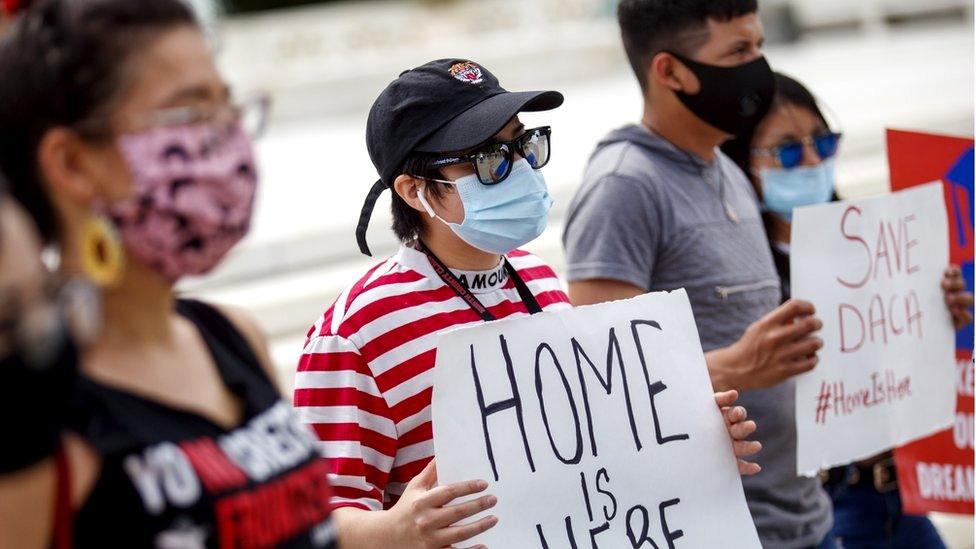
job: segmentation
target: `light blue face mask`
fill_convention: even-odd
[[[789,169],[775,168],[765,168],[760,171],[764,208],[791,222],[793,208],[829,202],[833,196],[835,185],[834,159],[827,159],[819,164],[812,166]]]
[[[533,170],[527,160],[521,159],[514,163],[510,175],[497,185],[483,185],[475,174],[454,181],[436,180],[440,182],[455,185],[464,209],[464,219],[462,223],[450,223],[437,216],[427,201],[422,188],[418,196],[421,203],[431,217],[441,219],[453,232],[470,245],[484,251],[495,254],[505,254],[537,238],[546,228],[549,212],[553,204],[543,176],[540,171]]]

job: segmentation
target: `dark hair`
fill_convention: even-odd
[[[192,10],[180,0],[42,0],[35,2],[17,18],[0,42],[0,74],[7,75],[0,88],[0,168],[9,178],[12,193],[33,217],[44,240],[48,243],[55,238],[58,227],[51,203],[44,190],[37,168],[37,149],[44,134],[53,127],[75,125],[103,112],[125,85],[126,60],[133,53],[144,47],[153,37],[176,26],[196,24]]]
[[[419,237],[422,227],[422,213],[416,210],[394,191],[392,195],[391,209],[393,218],[392,231],[401,242],[408,242]],[[443,174],[432,164],[438,157],[420,153],[413,153],[404,163],[400,173],[431,179],[443,179]],[[440,198],[446,189],[447,184],[427,180],[425,197],[429,200]]]
[[[757,0],[621,0],[618,6],[617,15],[624,47],[631,66],[643,90],[647,89],[647,71],[654,56],[663,51],[669,50],[689,57],[709,39],[705,31],[708,19],[726,21],[758,11]]]
[[[774,76],[776,84],[776,91],[771,112],[783,105],[792,105],[810,111],[827,127],[830,127],[814,96],[803,84],[789,76],[776,72]],[[755,131],[748,133],[725,142],[721,147],[722,151],[734,161],[748,176],[751,172],[751,156],[752,142],[755,136]]]

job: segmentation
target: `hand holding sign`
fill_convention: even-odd
[[[956,330],[962,329],[973,321],[972,309],[974,304],[974,295],[967,291],[966,283],[958,266],[952,265],[945,271],[941,285],[944,295],[946,304],[952,315]]]
[[[744,440],[756,429],[743,408],[734,406],[736,393],[713,394],[687,295],[682,291],[644,295],[630,300],[489,323],[444,334],[439,340],[433,398],[433,426],[439,478],[446,483],[458,479],[485,478],[498,499],[492,512],[499,517],[498,525],[471,540],[492,547],[555,549],[565,547],[626,548],[683,546],[696,547],[757,548],[759,543],[736,468],[736,458],[757,452],[760,444]],[[739,464],[743,473],[755,473],[759,467],[744,461]]]
[[[761,467],[756,463],[742,459],[760,452],[762,446],[760,442],[746,440],[757,430],[756,422],[747,419],[748,415],[747,410],[740,406],[732,407],[738,397],[738,392],[733,390],[714,394],[716,403],[721,410],[731,439],[733,443],[733,450],[736,457],[740,475],[753,475],[761,472]]]
[[[818,361],[816,353],[823,345],[822,340],[814,335],[822,326],[821,321],[814,316],[816,311],[810,302],[798,300],[790,300],[751,325],[739,341],[727,348],[709,353],[709,366],[713,384],[718,389],[752,389],[773,387],[792,377],[813,369]]]
[[[437,549],[470,539],[497,524],[497,517],[487,516],[470,524],[454,525],[496,505],[496,497],[488,495],[459,503],[451,504],[455,499],[467,497],[484,491],[488,486],[487,482],[480,480],[464,481],[442,486],[435,486],[437,481],[436,465],[433,459],[423,471],[411,480],[397,503],[390,511],[394,524],[390,531],[396,532],[392,537],[396,547],[403,549]]]

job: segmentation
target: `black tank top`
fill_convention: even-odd
[[[74,542],[77,547],[155,547],[163,549],[274,547],[303,548],[335,548],[335,532],[328,517],[330,492],[327,481],[327,469],[315,449],[315,436],[295,418],[290,404],[283,401],[243,337],[225,317],[208,305],[183,299],[177,303],[177,311],[197,327],[214,359],[224,384],[245,404],[242,425],[228,430],[197,414],[177,409],[80,376],[73,401],[73,429],[96,449],[103,463],[92,492],[74,515]]]

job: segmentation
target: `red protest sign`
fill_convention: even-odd
[[[957,333],[956,355],[957,359],[957,410],[953,427],[931,436],[896,449],[895,456],[904,511],[910,514],[922,514],[932,511],[973,515],[974,511],[974,486],[973,415],[974,407],[973,330],[971,326]],[[951,261],[961,266],[969,291],[973,290],[974,237],[973,206],[974,139],[889,130],[887,140],[892,192],[938,180],[942,181],[948,216]]]

